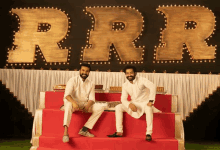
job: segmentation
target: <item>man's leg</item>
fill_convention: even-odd
[[[146,140],[151,141],[151,138],[153,126],[153,110],[151,106],[146,106],[145,108],[146,120],[147,124],[146,135],[147,135]]]
[[[162,111],[158,109],[153,106],[152,105],[153,113],[162,113]]]
[[[64,121],[63,119],[64,133],[63,142],[68,142],[69,140],[68,136],[67,138],[68,134],[68,127],[69,127],[73,111],[74,113],[75,111],[72,106],[72,103],[66,100],[64,103]]]
[[[97,103],[95,103],[91,108],[90,110],[89,108],[89,112],[93,112],[92,113],[90,117],[87,122],[86,122],[84,126],[79,132],[79,134],[83,135],[84,136],[90,137],[94,137],[94,135],[88,132],[88,129],[92,129],[95,124],[100,117],[101,115],[104,111],[104,107],[101,105]]]
[[[122,108],[124,108],[122,104],[120,104],[115,107],[115,111],[116,125],[116,132],[120,135],[121,134],[122,136],[123,132],[123,115],[124,109]]]
[[[112,134],[113,135],[108,135],[108,137],[121,137],[123,134],[123,112],[127,109],[123,106],[125,105],[120,104],[116,106],[115,109],[116,126],[116,133]]]

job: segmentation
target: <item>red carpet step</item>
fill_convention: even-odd
[[[39,139],[39,146],[36,150],[68,150],[72,149],[77,150],[147,150],[145,149],[154,150],[179,150],[183,150],[185,146],[180,146],[178,142],[175,138],[175,114],[171,112],[171,103],[172,105],[171,95],[156,95],[156,101],[154,105],[158,109],[163,111],[163,113],[154,113],[153,128],[153,133],[152,135],[153,141],[149,142],[145,141],[146,131],[146,121],[145,114],[139,119],[132,118],[131,116],[126,113],[124,113],[123,123],[124,127],[124,138],[108,138],[107,135],[114,133],[116,129],[115,124],[115,112],[104,112],[94,127],[91,131],[95,136],[94,138],[82,137],[78,133],[88,119],[92,113],[87,113],[77,112],[73,113],[69,129],[70,142],[66,143],[63,143],[62,140],[64,130],[63,125],[64,111],[60,111],[60,106],[63,105],[63,100],[64,92],[58,92],[48,91],[43,94],[41,99],[43,104],[45,99],[45,109],[43,109],[42,128],[42,134]],[[96,93],[96,101],[120,101],[121,93]]]
[[[47,109],[43,109],[43,123],[42,134],[43,136],[47,136],[62,137],[64,131],[63,124],[64,111]],[[166,138],[170,139],[175,137],[175,115],[172,113],[154,113],[153,128],[153,132],[152,137],[155,138]],[[146,122],[145,115],[144,115],[139,119],[135,119],[126,113],[124,113],[124,134],[126,137],[133,138],[142,138],[145,136],[146,128]],[[106,137],[106,135],[114,133],[116,129],[115,124],[115,113],[113,112],[103,112],[102,116],[101,116],[91,132],[92,133],[97,137]],[[75,112],[77,113],[73,113],[69,129],[69,135],[72,137],[80,137],[80,135],[78,135],[79,130],[80,130],[88,119],[91,114],[89,113]]]
[[[154,139],[150,142],[145,141],[145,138],[110,138],[102,138],[94,137],[96,138],[80,137],[76,138],[70,137],[70,139],[69,143],[63,143],[62,141],[62,137],[49,137],[41,136],[40,139],[40,144],[39,142],[40,147],[48,147],[57,149],[62,150],[70,150],[74,149],[74,150],[78,149],[83,150],[147,150],[145,149],[152,150],[178,150],[178,141],[174,139]]]
[[[46,92],[45,93],[45,108],[50,109],[60,109],[60,105],[61,107],[63,104],[63,100],[64,92],[58,92],[48,91]],[[171,105],[172,101],[171,99],[171,95],[165,95],[157,94],[154,106],[158,109],[164,112],[171,112]],[[95,96],[97,101],[120,101],[121,93],[96,93]]]

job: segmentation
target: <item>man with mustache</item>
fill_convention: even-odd
[[[146,134],[146,138],[147,142],[152,140],[151,134],[152,136],[153,121],[153,105],[155,100],[156,90],[156,86],[151,82],[145,78],[141,77],[136,77],[137,74],[136,69],[134,66],[129,65],[124,68],[124,72],[127,79],[128,79],[122,86],[122,91],[121,100],[122,104],[120,104],[115,107],[116,125],[116,131],[113,135],[108,135],[108,137],[122,137],[123,135],[123,127],[122,123],[123,119],[123,111],[127,112],[128,114],[137,119],[141,117],[145,112],[146,116],[147,128]],[[150,90],[150,94],[148,95],[146,91],[146,87]],[[128,95],[132,96],[131,97],[131,101],[127,101]],[[155,108],[154,108],[155,112],[162,112]]]
[[[82,64],[80,65],[80,69],[79,71],[80,75],[75,77],[70,78],[66,85],[64,97],[64,123],[63,121],[64,131],[63,142],[69,142],[68,128],[70,124],[71,117],[73,112],[78,111],[88,112],[92,112],[92,114],[88,120],[82,128],[80,129],[79,134],[83,136],[90,137],[94,137],[94,135],[89,132],[88,129],[92,129],[104,110],[103,106],[97,103],[95,103],[95,85],[88,79],[87,78],[91,69],[90,65],[88,64]]]

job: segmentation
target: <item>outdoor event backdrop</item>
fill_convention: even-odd
[[[90,6],[126,6],[136,7],[143,17],[143,21],[140,18],[139,22],[143,22],[144,28],[141,23],[137,25],[143,29],[140,37],[135,44],[138,48],[144,46],[143,60],[137,61],[135,65],[139,71],[153,72],[151,71],[161,72],[165,71],[172,73],[176,72],[183,73],[189,72],[194,73],[200,72],[205,74],[211,72],[216,74],[220,72],[219,50],[220,44],[220,27],[219,23],[220,19],[220,4],[215,0],[161,0],[145,1],[137,0],[133,1],[129,0],[90,0],[86,1],[80,0],[8,0],[0,5],[1,13],[0,17],[1,21],[0,67],[2,68],[7,65],[7,68],[42,69],[46,70],[50,69],[72,70],[79,69],[82,47],[84,48],[87,44],[88,30],[96,29],[97,22],[91,19],[92,16],[86,15],[84,10]],[[69,50],[66,64],[53,63],[51,64],[45,61],[45,52],[41,51],[42,45],[36,48],[36,56],[33,63],[7,63],[8,48],[13,49],[14,36],[19,30],[19,23],[22,23],[22,20],[18,20],[21,16],[17,17],[8,12],[11,11],[17,11],[21,9],[13,10],[17,8],[29,8],[27,7],[36,9],[36,7],[52,7],[60,9],[68,14],[70,26],[67,39],[62,42],[57,41],[59,47],[62,47],[64,52],[66,46]],[[156,56],[161,59],[159,56],[168,56],[163,53],[154,56],[155,46],[162,46],[160,41],[161,31],[164,31],[166,23],[171,16],[167,15],[168,19],[156,10],[160,6],[171,6],[178,5],[185,6],[189,5],[189,10],[180,12],[177,20],[184,16],[191,17],[194,13],[188,12],[190,10],[194,10],[190,5],[197,5],[203,6],[212,12],[208,18],[204,17],[198,22],[195,20],[187,20],[186,25],[182,24],[182,28],[172,28],[182,30],[187,27],[187,34],[182,33],[183,37],[169,36],[172,40],[167,40],[175,43],[181,40],[192,39],[196,35],[203,37],[193,32],[197,25],[198,29],[201,22],[205,25],[204,32],[208,32],[209,40],[206,40],[208,45],[217,45],[216,51],[208,49],[198,50],[197,58],[207,53],[207,58],[192,62],[189,55],[189,48],[193,52],[193,48],[189,46],[198,42],[189,43],[183,46],[183,59],[174,61],[165,63],[165,60],[158,63],[154,58]],[[207,104],[202,103],[198,108],[184,124],[186,139],[220,139],[220,130],[218,126],[219,122],[219,91],[205,101]],[[5,118],[6,123],[1,125],[1,136],[20,133],[17,135],[23,134],[22,129],[26,130],[29,138],[31,135],[33,119],[29,113],[28,127],[23,125],[20,121],[19,116],[25,118],[22,120],[27,120],[28,116],[17,113],[20,108],[13,109],[18,102],[9,91],[2,85],[1,95],[2,103],[1,114],[9,114],[3,118]],[[125,65],[116,59],[124,55],[128,58],[136,57],[133,53],[129,53],[127,49],[123,49],[125,46],[118,43],[122,48],[123,53],[119,54],[115,41],[111,47],[116,47],[116,51],[111,51],[111,59],[105,64],[100,64],[100,62],[104,63],[106,61],[100,61],[98,65],[94,60],[95,64],[91,64],[93,71],[97,70],[104,71],[110,70],[116,72],[120,71]],[[115,33],[126,31],[126,24],[117,23],[113,28]],[[35,31],[49,29],[48,24],[43,26],[46,22],[39,23]],[[35,40],[34,35],[33,37],[28,33],[26,39],[21,41],[25,42],[31,40]],[[114,37],[109,39],[114,41],[114,38],[121,40],[120,42],[125,42],[125,38]],[[179,59],[177,53],[172,53],[173,59]],[[4,70],[8,72],[19,71],[29,71],[27,70],[11,70]],[[103,43],[104,39],[101,37],[96,42]],[[180,51],[180,48],[171,47],[174,51]],[[54,37],[50,36],[43,40],[48,41]],[[56,16],[44,15],[48,18],[56,18]],[[95,54],[90,56],[102,56],[100,52]],[[10,101],[8,99],[7,94],[11,96]],[[110,36],[106,29],[106,36]],[[215,20],[207,20],[215,18],[212,16],[216,16]],[[10,113],[5,113],[5,108]],[[129,19],[132,15],[126,15]],[[59,33],[59,27],[55,30]],[[18,124],[12,124],[12,120]],[[11,77],[7,80],[12,82]],[[117,32],[115,29],[122,29]],[[55,56],[60,54],[52,53]],[[35,18],[37,15],[29,17]],[[88,43],[92,43],[91,38]],[[45,45],[50,48],[50,44]],[[175,16],[175,12],[171,14]],[[199,33],[203,33],[202,29]],[[105,49],[97,49],[101,51]],[[28,82],[28,78],[24,78]],[[187,45],[188,51],[185,48]],[[206,20],[208,24],[204,23]],[[214,34],[211,33],[213,29]],[[9,104],[10,108],[6,105]],[[106,16],[104,19],[108,19]],[[96,27],[94,29],[92,25]],[[121,27],[125,25],[125,28]],[[198,15],[201,13],[196,13]],[[16,47],[14,47],[16,52]],[[216,56],[216,58],[211,57]]]
[[[116,72],[120,71],[128,62],[134,64],[139,71],[153,72],[151,71],[161,72],[165,71],[172,73],[176,72],[185,73],[189,71],[191,73],[210,73],[220,73],[220,66],[219,56],[220,39],[219,23],[220,19],[220,4],[213,0],[165,0],[144,1],[138,0],[134,1],[128,0],[82,0],[78,1],[70,0],[10,0],[1,5],[2,32],[1,37],[0,67],[14,68],[37,69],[53,69],[70,70],[79,69],[80,63],[84,61],[92,64],[92,70],[106,71],[109,70]],[[33,26],[30,21],[36,21],[37,17],[41,18],[36,27],[36,34],[29,31]],[[43,7],[50,8],[50,10],[60,9],[66,13],[56,13],[46,12]],[[29,11],[33,8],[33,12],[31,16],[22,14],[20,10]],[[68,22],[63,24],[59,19],[62,15],[67,18]],[[27,49],[33,52],[21,53],[18,49],[23,50]],[[114,24],[109,24],[109,19],[106,15],[108,13]],[[54,32],[43,37],[40,42],[39,36]],[[15,59],[25,60],[28,63],[19,62]],[[120,11],[116,6],[125,6]],[[24,16],[29,18],[29,22],[23,19]],[[37,13],[43,15],[43,19],[37,15]],[[178,22],[171,21],[177,19],[182,20]],[[35,13],[36,7],[41,10]],[[66,40],[59,37],[64,37],[67,33]],[[8,49],[10,49],[9,58],[7,57],[8,53]],[[58,35],[57,39],[51,35]],[[134,49],[132,41],[137,48]],[[181,24],[184,19],[185,25]],[[113,27],[109,31],[108,27]],[[161,37],[164,45],[160,41]],[[14,15],[8,12],[12,11]],[[159,14],[156,9],[160,10]],[[105,8],[97,8],[97,6]],[[104,6],[112,6],[107,8]],[[32,45],[28,42],[33,42]],[[92,49],[87,49],[87,46]]]

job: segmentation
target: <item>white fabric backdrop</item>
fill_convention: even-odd
[[[163,86],[167,92],[167,94],[178,95],[177,110],[181,115],[183,120],[191,112],[200,105],[202,101],[216,90],[218,86],[220,86],[220,75],[198,74],[181,74],[159,73],[138,73],[138,76],[146,77],[147,78],[158,86]],[[71,77],[79,74],[79,71],[72,71],[50,70],[36,70],[14,69],[0,69],[0,79],[6,86],[17,98],[23,105],[34,115],[37,108],[38,108],[39,104],[40,91],[49,91],[53,90],[53,86],[59,84],[65,84]],[[91,71],[89,78],[97,85],[103,85],[103,89],[109,89],[110,86],[121,86],[126,80],[125,76],[123,72],[99,72]]]

